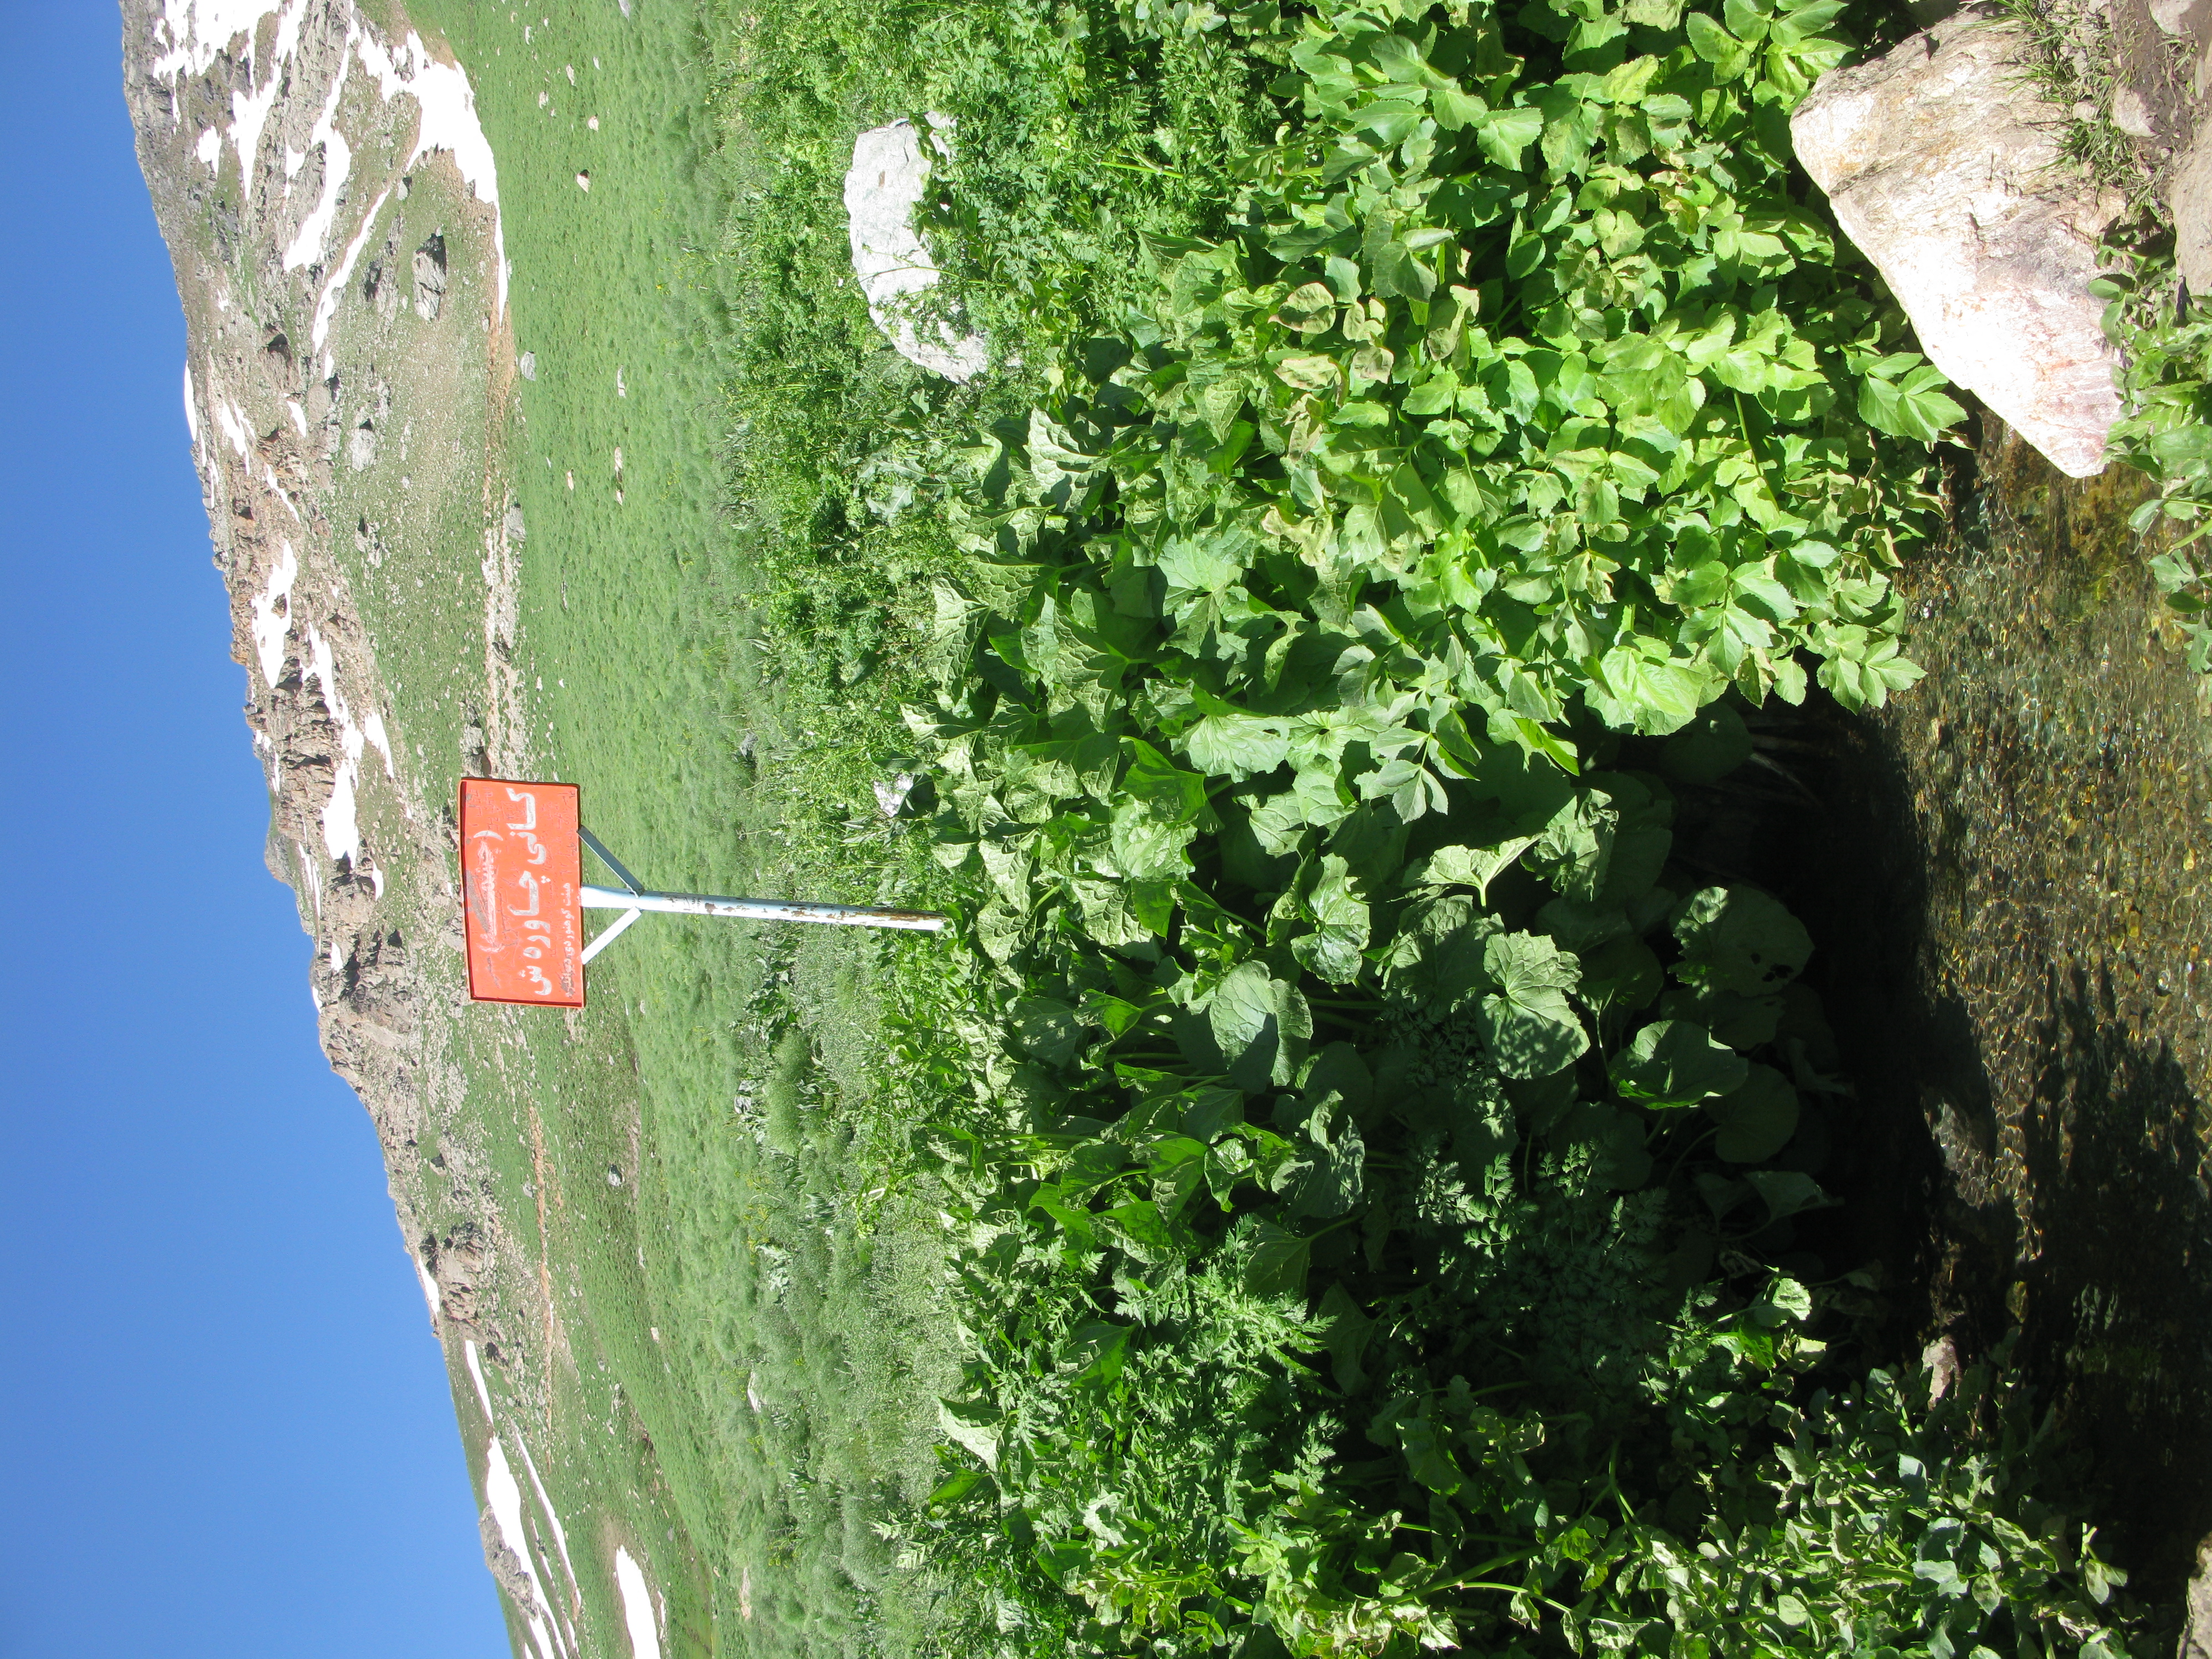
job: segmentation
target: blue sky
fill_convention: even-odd
[[[246,690],[190,459],[180,395],[183,319],[134,155],[120,88],[118,12],[108,0],[3,0],[10,91],[0,101],[0,216],[13,245],[0,265],[0,861],[11,887],[0,945],[0,1168],[6,1175],[0,1290],[12,1333],[0,1375],[0,1655],[73,1659],[500,1656],[508,1645],[487,1571],[445,1370],[393,1218],[369,1120],[317,1048],[304,936],[290,896],[262,867],[267,799],[240,712]]]

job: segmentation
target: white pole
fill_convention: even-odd
[[[937,913],[802,902],[787,902],[610,889],[587,885],[580,888],[580,902],[584,908],[733,917],[755,920],[809,922],[924,931],[943,931],[947,918]]]

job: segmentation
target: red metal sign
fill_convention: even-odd
[[[473,1000],[570,1007],[585,1006],[578,787],[569,784],[465,778],[460,782],[459,815],[469,990]]]

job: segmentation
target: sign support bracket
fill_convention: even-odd
[[[595,836],[580,823],[577,830],[580,840],[607,866],[632,894],[642,895],[646,890]],[[581,963],[587,964],[638,919],[642,911],[632,906],[582,948],[579,959]]]
[[[624,884],[619,890],[584,884],[578,890],[581,908],[619,910],[622,914],[582,949],[580,960],[587,964],[645,912],[725,916],[736,919],[807,922],[915,931],[942,931],[947,920],[941,914],[884,908],[664,892],[648,890],[589,830],[579,825],[578,838]]]

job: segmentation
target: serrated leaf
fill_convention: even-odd
[[[1492,110],[1479,118],[1476,127],[1478,143],[1483,154],[1498,165],[1516,170],[1522,168],[1525,152],[1543,134],[1544,118],[1541,110],[1526,106]]]
[[[1579,965],[1572,956],[1561,952],[1551,939],[1534,933],[1500,933],[1485,941],[1483,969],[1491,988],[1477,1006],[1475,1021],[1494,1062],[1508,1078],[1529,1079],[1558,1073],[1589,1048],[1589,1035],[1566,996],[1579,983]]]
[[[1301,905],[1316,931],[1293,939],[1290,946],[1299,963],[1321,978],[1334,984],[1348,984],[1357,979],[1364,964],[1363,954],[1370,937],[1370,907],[1354,893],[1346,860],[1332,854],[1322,858],[1321,872]]]

